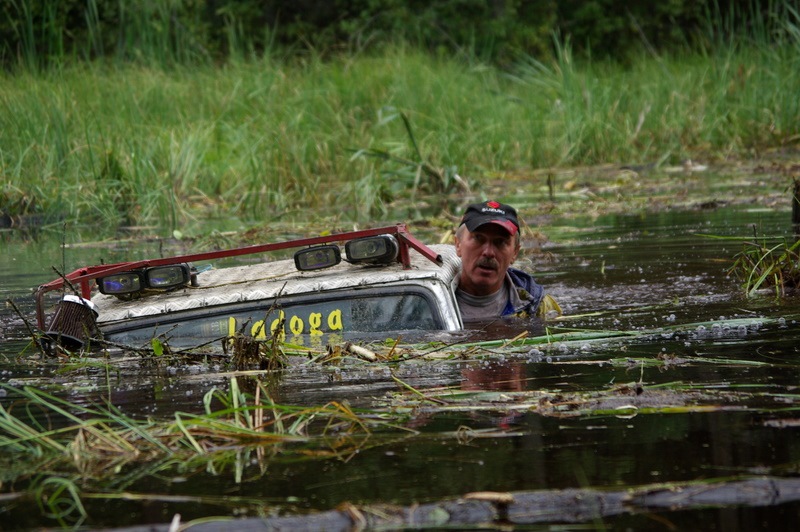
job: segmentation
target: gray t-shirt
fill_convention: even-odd
[[[505,282],[501,288],[493,294],[485,296],[475,296],[467,293],[458,288],[456,290],[456,297],[462,316],[462,320],[466,322],[488,320],[502,316],[503,313],[510,300],[515,308],[520,303],[520,299],[507,272]]]

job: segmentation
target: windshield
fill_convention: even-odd
[[[115,323],[102,326],[106,339],[133,346],[163,333],[171,345],[196,345],[240,333],[262,339],[270,335],[272,331],[282,330],[287,342],[300,345],[317,346],[342,340],[355,334],[411,330],[437,330],[445,328],[433,294],[420,286],[389,289],[350,290],[342,293],[283,298],[278,301],[260,301],[256,303],[232,305],[210,309],[198,309],[172,317],[162,315]]]

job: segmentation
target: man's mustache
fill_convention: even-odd
[[[494,259],[489,258],[485,258],[479,260],[476,264],[477,267],[487,268],[496,270],[499,269],[499,263]]]

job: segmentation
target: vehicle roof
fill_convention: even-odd
[[[148,294],[136,299],[125,301],[111,295],[97,294],[91,298],[98,311],[98,323],[121,320],[135,317],[162,314],[191,309],[319,292],[326,292],[351,288],[401,284],[410,281],[422,282],[430,279],[450,285],[460,270],[461,264],[453,245],[432,245],[431,249],[440,254],[442,261],[441,266],[425,258],[414,250],[410,250],[411,268],[405,270],[400,263],[378,266],[368,266],[348,263],[344,261],[334,267],[312,271],[298,271],[292,259],[262,262],[255,264],[206,270],[197,274],[198,287],[189,286],[169,292]]]

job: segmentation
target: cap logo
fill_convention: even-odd
[[[494,201],[490,201],[485,204],[487,206],[481,207],[480,212],[483,213],[493,213],[504,216],[506,215],[506,211],[500,208],[502,205]]]

